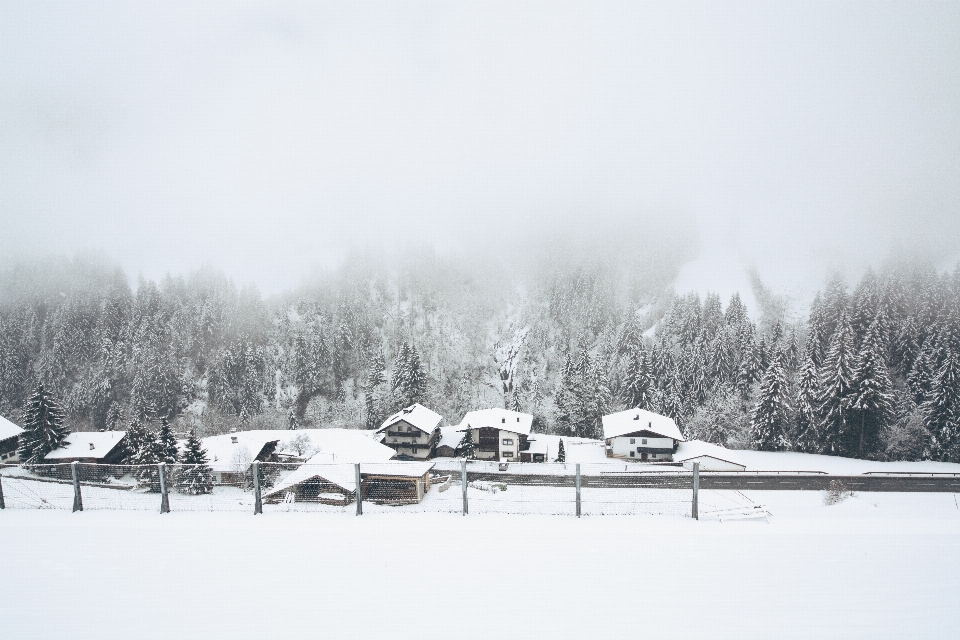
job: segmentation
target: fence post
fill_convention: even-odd
[[[166,478],[166,463],[159,463],[158,466],[161,497],[160,514],[169,513],[170,511],[167,485]]]
[[[253,461],[253,479],[254,501],[254,515],[258,514],[262,514],[262,500],[260,480],[260,461]]]
[[[2,481],[2,476],[0,476],[0,509],[5,509],[5,504],[3,492]]]
[[[72,476],[74,491],[74,495],[73,512],[79,511],[83,510],[82,498],[81,493],[78,468],[79,462],[75,461],[71,463]]]
[[[357,505],[356,512],[357,517],[358,516],[362,515],[362,490],[361,483],[360,464],[356,462],[355,467],[356,498]]]
[[[579,517],[581,516],[581,472],[580,463],[576,463],[576,516]]]
[[[467,515],[468,513],[467,480],[466,463],[467,462],[465,457],[462,461],[461,469],[462,499],[462,515]]]
[[[699,477],[699,462],[693,462],[693,477],[692,512],[692,518],[699,520],[698,507]]]

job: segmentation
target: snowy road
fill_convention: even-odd
[[[770,521],[719,522],[678,517],[586,517],[373,513],[359,518],[348,514],[248,513],[67,512],[48,510],[7,510],[0,513],[5,578],[0,583],[5,638],[44,638],[295,638],[638,638],[954,638],[960,623],[960,510],[951,494],[860,494],[827,508],[817,492],[759,491],[748,494],[773,512]],[[703,502],[723,505],[725,494],[704,490]],[[424,553],[411,552],[412,540],[423,545]]]

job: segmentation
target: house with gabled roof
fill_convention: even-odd
[[[442,421],[442,416],[420,404],[416,403],[388,417],[376,432],[383,435],[382,443],[396,450],[398,460],[424,460],[430,458],[434,453],[436,445],[440,438],[440,425]]]
[[[460,431],[471,430],[476,459],[519,462],[523,453],[529,449],[528,437],[531,433],[533,415],[500,408],[491,408],[482,410],[471,411],[466,414],[458,427]]]
[[[15,463],[19,461],[18,448],[19,435],[23,432],[22,428],[6,419],[0,416],[0,464],[11,463]]]
[[[630,409],[602,417],[602,421],[606,453],[606,457],[642,461],[671,462],[678,445],[685,440],[674,420],[666,416],[640,409]]]
[[[693,440],[680,444],[673,458],[675,462],[680,462],[688,469],[692,468],[693,463],[699,463],[699,469],[703,471],[745,471],[747,466],[737,452],[715,444],[697,440]]]
[[[440,428],[440,438],[435,449],[437,457],[456,457],[460,443],[464,436],[465,432],[460,430],[458,426],[447,426]]]
[[[59,447],[50,451],[43,459],[44,464],[58,464],[75,462],[105,464],[118,464],[126,453],[125,448],[122,444],[126,436],[126,431],[100,431],[96,432],[71,432]]]

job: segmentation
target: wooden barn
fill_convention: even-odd
[[[361,464],[361,485],[363,499],[379,504],[413,504],[421,502],[431,486],[430,470],[434,467],[434,463],[389,463]]]
[[[354,501],[356,494],[356,472],[354,464],[315,464],[308,462],[297,469],[263,494],[263,500],[268,503],[293,502],[309,502],[340,506],[344,506]],[[374,462],[360,464],[361,474],[361,492],[364,500],[380,504],[410,504],[419,503],[430,489],[430,470],[434,467],[433,463]]]
[[[685,440],[674,420],[666,416],[639,409],[631,409],[602,417],[606,453],[606,457],[618,458],[638,461],[665,462],[671,461],[679,443]]]
[[[58,464],[75,462],[111,465],[119,463],[125,454],[125,448],[121,446],[125,439],[126,431],[101,431],[99,432],[73,432],[68,435],[62,446],[49,452],[43,459],[43,464]]]

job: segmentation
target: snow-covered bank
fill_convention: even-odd
[[[750,492],[750,498],[771,508],[770,523],[700,521],[679,517],[569,517],[382,513],[362,516],[309,514],[175,513],[0,511],[0,537],[3,541],[5,579],[0,584],[5,636],[13,638],[165,638],[173,634],[196,638],[317,637],[386,638],[565,638],[636,637],[641,631],[654,637],[801,638],[955,637],[960,618],[954,597],[960,587],[960,513],[951,494],[869,494],[827,508],[817,492]],[[425,539],[430,551],[417,555],[384,540]],[[500,548],[523,548],[522,562],[501,556]]]

